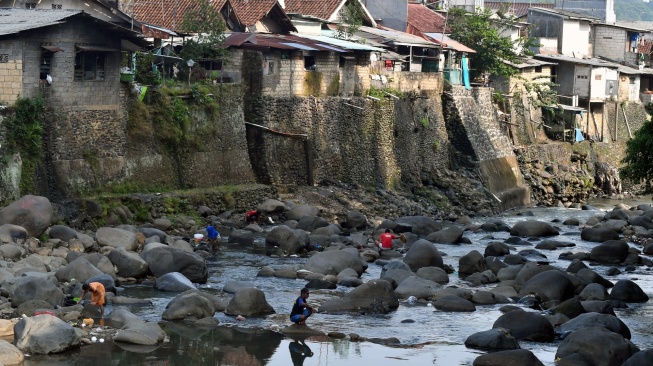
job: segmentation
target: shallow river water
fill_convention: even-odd
[[[479,306],[473,313],[450,313],[438,311],[424,303],[411,305],[403,300],[396,311],[383,316],[316,314],[308,320],[311,327],[326,332],[355,333],[366,338],[382,338],[397,337],[401,342],[401,347],[389,347],[367,342],[353,342],[322,337],[308,339],[303,354],[292,351],[302,348],[299,344],[277,333],[261,329],[276,325],[282,327],[290,325],[287,315],[305,280],[255,277],[261,267],[267,265],[277,268],[306,261],[301,258],[272,258],[223,245],[223,249],[210,263],[209,283],[200,287],[214,292],[226,301],[230,298],[219,291],[229,280],[251,281],[266,294],[267,301],[274,307],[276,314],[259,318],[251,318],[239,323],[232,317],[220,313],[216,316],[224,326],[214,329],[201,329],[177,323],[161,322],[171,341],[156,347],[138,347],[110,342],[85,346],[80,350],[57,356],[29,356],[25,365],[236,365],[240,366],[275,365],[353,365],[439,365],[444,366],[471,365],[474,359],[484,352],[465,348],[464,340],[473,333],[490,329],[495,320],[501,315],[499,308],[503,305]],[[630,304],[629,309],[615,311],[631,330],[633,342],[641,349],[648,349],[653,342],[653,331],[651,326],[653,315],[653,300],[643,304]],[[121,295],[152,299],[153,306],[130,306],[130,310],[146,321],[159,321],[165,306],[176,294],[161,293],[147,286],[134,285],[121,288]],[[489,241],[507,239],[508,233],[479,233],[464,232],[473,244],[453,245],[437,245],[439,251],[445,253],[444,262],[458,269],[458,258],[474,249],[482,253]],[[547,221],[577,217],[582,223],[589,218],[602,212],[552,208],[532,208],[533,217],[515,215],[516,211],[504,213],[499,218],[510,225],[528,219]],[[558,260],[560,253],[567,252],[590,251],[594,244],[581,241],[579,227],[560,225],[561,235],[552,239],[575,243],[576,247],[559,249],[554,251],[541,251],[554,266],[565,270],[570,262]],[[605,276],[608,266],[593,266],[593,270],[614,282],[620,279],[633,279],[653,298],[653,277],[648,267],[638,267],[634,272],[624,272],[617,276]],[[546,343],[520,342],[521,347],[531,350],[545,365],[553,365],[558,342]],[[312,290],[309,302],[318,305],[333,296],[334,291],[350,291],[340,287],[335,290]],[[363,281],[379,278],[382,268],[372,263],[362,277]],[[612,209],[616,201],[595,201],[594,206],[604,210]],[[455,274],[450,275],[450,285],[470,287]],[[401,322],[408,319],[415,321],[410,323]],[[107,306],[107,314],[113,307]],[[638,202],[623,202],[631,205]]]

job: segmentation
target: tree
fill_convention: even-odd
[[[336,33],[337,38],[345,39],[349,39],[353,35],[359,30],[363,23],[363,10],[358,0],[354,0],[349,2],[346,6],[341,12],[340,16],[341,20],[340,24],[337,27]]]
[[[620,174],[622,178],[627,179],[637,184],[644,182],[645,193],[649,193],[653,192],[653,188],[651,184],[653,177],[653,162],[650,158],[653,154],[653,121],[645,121],[641,128],[636,132],[633,138],[627,142],[626,149],[626,154],[620,163],[624,164],[620,170]],[[649,103],[645,108],[650,115],[653,110],[653,104]]]
[[[521,37],[514,41],[508,37],[502,36],[501,32],[516,24],[514,18],[507,16],[501,11],[497,13],[497,17],[493,19],[493,15],[488,9],[470,14],[462,9],[455,8],[450,10],[448,24],[451,31],[451,38],[477,51],[473,56],[473,67],[470,71],[470,77],[474,79],[487,73],[491,75],[509,77],[515,74],[517,70],[504,62],[520,63],[524,57],[534,54],[528,49],[534,44],[534,39]]]
[[[224,41],[224,34],[226,27],[222,16],[218,8],[215,7],[213,2],[206,0],[197,0],[195,6],[186,13],[182,21],[181,28],[183,32],[194,34],[196,37],[186,39],[183,44],[183,48],[180,54],[184,60],[204,58],[221,59],[224,55],[224,51],[221,47]]]

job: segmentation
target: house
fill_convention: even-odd
[[[593,55],[596,57],[601,57],[619,62],[624,61],[637,65],[640,61],[639,41],[646,34],[651,33],[650,31],[642,29],[634,28],[628,25],[618,24],[613,24],[597,23],[593,25]]]
[[[478,9],[484,9],[484,0],[445,0],[445,9],[454,8],[459,8],[463,9],[468,12],[474,12]]]
[[[226,76],[235,81],[244,80],[255,81],[257,91],[264,95],[287,96],[350,96],[370,87],[368,79],[370,60],[370,52],[382,52],[381,48],[315,35],[286,35],[251,33],[230,33],[223,44],[230,50],[230,62],[226,64],[223,71]],[[257,51],[247,53],[244,51]]]
[[[519,63],[515,63],[503,61],[518,70],[518,75],[509,78],[499,77],[492,80],[491,84],[494,89],[502,94],[511,95],[516,92],[524,92],[524,83],[548,83],[552,82],[552,71],[556,64],[556,63],[543,60],[539,60],[535,58],[529,57],[523,60]]]
[[[563,11],[567,11],[592,17],[597,18],[602,22],[607,23],[612,23],[616,22],[616,15],[614,9],[614,0],[555,0],[555,9]]]
[[[533,50],[535,53],[544,54],[559,54],[567,56],[580,58],[592,56],[592,47],[590,43],[590,38],[592,33],[591,24],[600,20],[597,18],[565,11],[535,7],[528,10],[528,21],[531,25],[530,36],[535,38],[537,42],[541,45]]]
[[[90,109],[102,110],[98,114],[119,113],[120,105],[120,72],[122,57],[121,51],[129,51],[134,46],[146,45],[138,33],[101,20],[81,10],[65,10],[15,9],[0,9],[0,14],[3,20],[0,24],[0,103],[9,104],[14,102],[18,95],[30,97],[43,93],[49,103],[56,106],[62,111],[74,111],[81,114]],[[50,85],[46,80],[49,74],[53,80]]]
[[[360,0],[284,0],[285,6],[284,11],[290,15],[297,15],[310,16],[331,22],[339,22],[341,19],[341,12],[352,2],[358,2],[362,9],[362,21],[364,25],[373,27],[377,25],[375,20]]]

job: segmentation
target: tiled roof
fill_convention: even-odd
[[[82,13],[82,10],[52,10],[30,9],[0,8],[0,35],[5,35],[18,33],[22,31],[44,27],[57,24],[64,22],[66,18]]]
[[[150,0],[146,1],[136,1],[133,10],[134,18],[142,22],[170,29],[174,31],[178,31],[183,20],[184,14],[199,4],[196,0]],[[227,0],[216,0],[212,2],[214,8],[219,10]]]
[[[540,3],[517,2],[515,3],[511,2],[489,1],[485,1],[485,7],[494,11],[498,11],[502,6],[508,12],[514,16],[520,18],[528,14],[528,9],[532,7],[536,7],[552,9],[554,8],[554,4]]]
[[[638,46],[638,52],[646,54],[650,54],[652,50],[653,46],[653,40],[644,39],[640,39]]]
[[[439,13],[435,12],[421,4],[414,4],[408,3],[408,12],[407,21],[408,25],[422,33],[442,32],[445,25],[445,18]]]
[[[285,0],[285,9],[286,13],[291,13],[304,15],[308,15],[327,20],[347,1],[345,0]]]
[[[245,25],[249,27],[257,23],[261,19],[267,15],[277,2],[277,0],[230,0],[230,2],[233,6],[239,20]]]

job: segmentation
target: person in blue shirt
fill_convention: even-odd
[[[208,238],[208,243],[210,247],[214,250],[218,250],[220,249],[221,239],[219,232],[217,231],[213,225],[208,225],[206,229]]]
[[[300,296],[296,299],[290,314],[290,320],[296,324],[305,324],[306,319],[312,315],[315,311],[315,309],[307,304],[306,300],[308,299],[310,293],[308,288],[302,288],[301,291]]]

